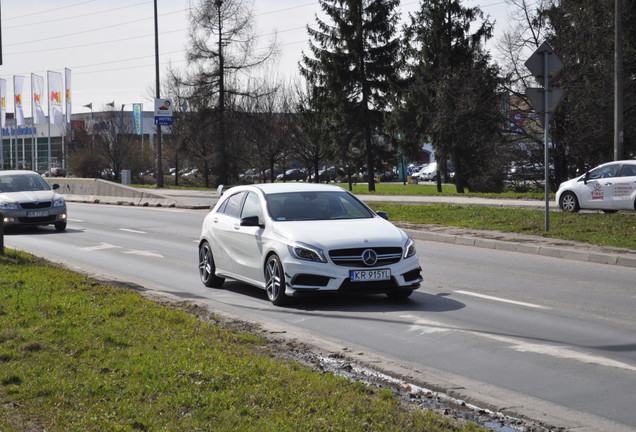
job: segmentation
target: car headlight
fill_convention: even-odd
[[[327,261],[322,250],[322,249],[304,243],[296,242],[289,245],[289,250],[292,255],[297,258],[303,260],[326,263]]]
[[[411,238],[408,238],[406,243],[405,244],[404,249],[404,253],[403,258],[405,259],[410,257],[416,254],[416,251],[415,244]]]
[[[17,210],[19,209],[18,204],[14,202],[10,202],[0,201],[0,209],[9,210]]]
[[[65,201],[63,197],[58,197],[56,198],[55,198],[53,203],[53,207],[58,207],[63,206],[65,205]]]

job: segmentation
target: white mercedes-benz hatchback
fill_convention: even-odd
[[[275,183],[232,187],[225,192],[203,222],[199,245],[199,272],[203,284],[209,287],[221,288],[226,277],[265,289],[269,300],[276,305],[282,305],[291,297],[307,293],[325,291],[335,292],[384,293],[393,298],[407,298],[422,283],[421,270],[414,243],[406,233],[372,210],[345,189],[331,185],[304,183]]]

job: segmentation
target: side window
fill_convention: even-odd
[[[624,164],[621,169],[620,175],[621,177],[625,177],[636,176],[636,164]]]
[[[242,202],[246,192],[240,192],[231,196],[227,199],[226,203],[219,208],[219,212],[225,214],[229,216],[238,218],[239,216]]]
[[[609,178],[616,177],[617,171],[619,165],[615,164],[610,165],[595,169],[590,172],[589,179],[594,179]]]
[[[241,218],[253,216],[258,216],[259,221],[263,222],[261,203],[259,197],[255,193],[249,192],[244,204],[243,209],[241,213]]]

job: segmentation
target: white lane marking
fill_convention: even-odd
[[[104,250],[109,249],[117,248],[121,248],[122,247],[106,243],[102,243],[101,245],[88,247],[81,248],[81,250],[88,251]]]
[[[472,330],[461,329],[447,324],[410,315],[404,315],[400,317],[414,323],[409,326],[408,332],[423,334],[429,334],[443,332],[454,332],[479,336],[510,345],[512,349],[518,352],[527,352],[544,355],[556,358],[567,359],[589,364],[594,364],[602,366],[611,367],[632,371],[636,371],[636,366],[617,361],[604,357],[576,351],[576,350],[560,345],[555,345],[532,343],[510,337],[506,337]]]
[[[67,220],[70,222],[73,222],[82,223],[86,221],[79,219],[68,218]]]
[[[527,307],[532,308],[548,310],[552,308],[544,306],[523,302],[506,299],[467,291],[460,290],[456,290],[455,293],[476,297],[489,300],[495,301]]]
[[[164,258],[164,256],[160,254],[148,251],[140,250],[127,250],[122,253],[127,254],[131,254],[140,256],[153,257],[160,258]]]
[[[119,228],[120,231],[130,232],[131,233],[145,234],[148,232],[138,230],[122,228]]]

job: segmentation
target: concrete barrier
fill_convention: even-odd
[[[101,179],[78,178],[48,177],[44,179],[51,185],[56,184],[60,186],[57,192],[63,195],[69,201],[79,202],[124,205],[168,207],[176,207],[180,204],[176,199],[140,190],[136,188]]]

